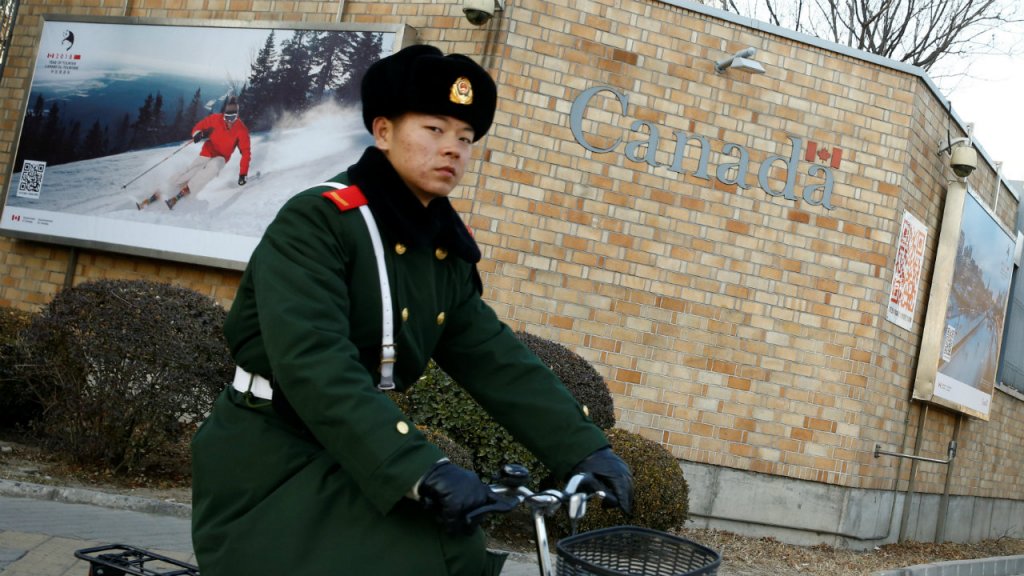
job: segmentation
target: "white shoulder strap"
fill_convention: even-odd
[[[377,387],[381,390],[390,390],[395,388],[394,379],[394,364],[396,360],[396,354],[394,342],[394,317],[390,286],[385,261],[382,241],[372,213],[367,205],[361,205],[359,210],[368,228],[376,259],[381,293],[382,307],[382,348],[380,369],[381,379]],[[345,189],[346,185],[328,181],[319,185],[332,187],[336,189]]]

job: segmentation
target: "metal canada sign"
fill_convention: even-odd
[[[714,166],[710,165],[714,147],[706,136],[663,127],[645,119],[633,119],[628,130],[616,137],[608,138],[606,130],[599,136],[584,129],[584,122],[597,94],[610,93],[620,108],[619,113],[628,119],[629,94],[607,85],[585,89],[573,102],[570,113],[570,128],[576,141],[586,149],[596,153],[620,153],[631,161],[645,163],[654,168],[665,168],[680,175],[690,173],[695,177],[706,180],[713,178],[724,185],[734,185],[743,190],[758,186],[768,195],[794,201],[802,200],[808,204],[833,209],[832,196],[835,185],[833,170],[840,168],[842,161],[842,149],[823,146],[811,141],[805,143],[804,139],[789,135],[790,152],[784,155],[774,154],[765,156],[756,167],[751,163],[751,151],[740,143],[721,142],[721,162]],[[780,167],[786,174],[781,186],[771,183],[773,171]],[[700,147],[695,163],[687,150],[691,143]],[[805,170],[806,181],[798,184],[797,177],[800,170]],[[603,110],[593,115],[608,114]]]

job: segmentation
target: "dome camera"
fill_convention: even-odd
[[[955,175],[961,178],[967,178],[977,167],[978,159],[976,150],[973,146],[965,145],[958,145],[953,147],[950,156],[950,165]]]
[[[493,16],[495,11],[502,9],[502,3],[494,0],[464,0],[463,12],[470,23],[477,26],[481,26],[487,23]]]

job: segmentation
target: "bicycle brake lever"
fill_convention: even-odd
[[[580,493],[574,493],[569,497],[568,512],[569,518],[574,524],[586,514],[586,509],[587,495]]]
[[[570,478],[566,485],[565,490],[566,493],[572,494],[576,493],[583,481],[593,477],[592,475],[585,473],[577,473]]]

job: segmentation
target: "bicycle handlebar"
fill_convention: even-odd
[[[466,519],[471,525],[480,516],[493,513],[508,513],[524,503],[532,512],[548,515],[556,510],[564,503],[569,502],[569,518],[575,522],[584,516],[586,502],[595,496],[603,498],[606,494],[602,491],[590,493],[579,491],[580,487],[590,475],[579,473],[570,478],[563,489],[549,489],[539,492],[534,492],[524,485],[530,480],[525,467],[513,464],[504,466],[497,482],[490,487],[495,496],[494,501],[468,513]]]
[[[535,527],[538,564],[542,576],[551,576],[553,571],[544,516],[553,514],[564,503],[568,502],[568,511],[573,533],[575,533],[576,524],[585,514],[587,501],[595,496],[604,497],[605,493],[601,491],[587,493],[580,491],[580,487],[591,484],[584,482],[592,476],[585,474],[575,474],[566,484],[564,490],[550,489],[539,492],[532,491],[525,485],[529,483],[529,472],[523,465],[511,464],[503,467],[499,474],[498,482],[490,486],[495,498],[493,502],[468,513],[466,519],[472,525],[481,515],[498,512],[510,512],[523,503],[530,509]]]

